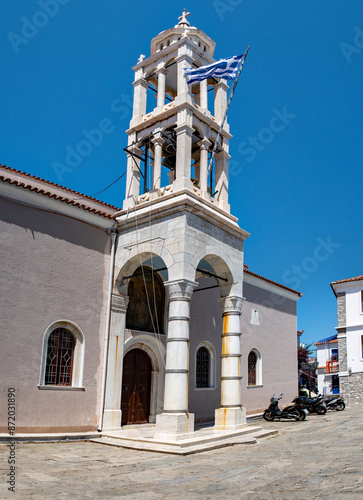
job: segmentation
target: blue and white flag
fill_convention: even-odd
[[[235,56],[217,61],[208,65],[200,67],[195,69],[189,68],[184,68],[188,84],[189,84],[213,77],[229,79],[233,79],[236,77],[239,65],[244,55],[239,56]]]

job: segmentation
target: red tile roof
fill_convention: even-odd
[[[303,294],[297,291],[287,287],[281,284],[276,282],[257,274],[252,272],[248,270],[248,267],[245,263],[244,265],[244,273],[245,273],[263,280],[267,282],[272,284],[289,291],[296,294],[297,294],[300,298]]]
[[[313,345],[323,345],[333,343],[337,343],[338,341],[337,337],[336,339],[332,340],[327,340],[326,342],[320,341],[317,342]]]
[[[112,219],[116,213],[121,209],[91,197],[54,183],[15,169],[0,164],[0,181],[26,189],[74,206],[107,218]],[[28,179],[33,182],[27,182]]]
[[[339,284],[344,283],[353,282],[363,280],[363,275],[362,275],[360,276],[359,276],[347,279],[336,281],[331,283],[331,285]]]

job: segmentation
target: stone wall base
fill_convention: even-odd
[[[353,373],[348,376],[340,376],[339,381],[340,395],[344,397],[347,404],[349,400],[350,405],[359,404],[363,404],[363,371],[358,373]]]

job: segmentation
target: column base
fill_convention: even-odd
[[[122,415],[121,410],[111,409],[107,410],[104,410],[104,413],[102,430],[109,429],[120,429],[121,427],[121,417]]]
[[[175,192],[185,190],[194,191],[192,182],[189,178],[185,177],[181,177],[181,178],[174,180],[173,185],[173,192]]]
[[[218,201],[218,207],[227,213],[230,213],[230,204],[227,202],[223,200],[219,200],[221,201]]]
[[[190,413],[164,413],[156,415],[156,432],[153,438],[169,440],[181,440],[193,437],[194,433],[194,414]]]
[[[126,209],[131,208],[135,206],[135,200],[133,196],[126,198],[123,202],[123,210],[128,210]]]
[[[214,428],[217,430],[236,430],[246,425],[246,409],[243,407],[239,407],[235,408],[220,408],[215,410],[215,424]]]

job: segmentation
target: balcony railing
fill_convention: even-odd
[[[336,360],[330,360],[326,362],[326,373],[335,373],[339,372],[339,362]]]

